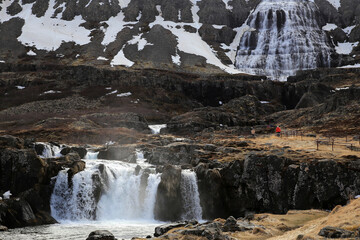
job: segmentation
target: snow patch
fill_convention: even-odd
[[[50,0],[48,9],[43,17],[38,18],[32,14],[32,8],[33,4],[26,4],[22,5],[23,10],[15,16],[8,15],[6,11],[7,6],[12,2],[10,1],[5,1],[2,6],[2,10],[0,12],[1,17],[0,22],[4,22],[16,17],[24,19],[25,23],[22,29],[22,33],[18,38],[19,41],[26,45],[35,47],[38,49],[43,49],[49,51],[57,49],[61,44],[63,42],[69,42],[73,41],[77,44],[82,45],[86,44],[90,42],[90,36],[89,38],[90,31],[80,26],[79,25],[85,22],[81,16],[77,16],[71,21],[66,21],[59,18],[51,18],[54,12],[55,0]]]
[[[181,63],[180,56],[179,56],[177,51],[176,50],[176,55],[175,56],[171,56],[172,60],[173,63],[179,66],[181,65]]]
[[[349,65],[338,67],[339,68],[360,68],[360,62],[359,64]]]
[[[134,36],[133,39],[128,42],[128,44],[137,44],[138,46],[138,51],[142,51],[143,50],[145,46],[149,45],[153,45],[152,43],[148,43],[146,39],[145,38],[141,38],[142,36],[142,34],[136,36]]]
[[[107,61],[108,59],[104,57],[100,56],[96,59],[99,60]]]
[[[230,0],[223,0],[223,1],[225,4],[226,9],[230,10],[231,12],[233,9],[233,7],[229,5],[229,1],[232,1]]]
[[[28,52],[27,51],[27,55],[32,56],[36,56],[37,54],[31,50]]]
[[[135,63],[126,58],[124,54],[123,50],[122,48],[112,60],[110,64],[111,64],[112,68],[114,66],[122,65],[126,67],[130,67]]]
[[[339,9],[341,5],[340,0],[326,0],[331,4],[338,10]]]
[[[47,91],[39,95],[53,94],[60,93],[62,92],[60,91],[50,90],[48,91]]]
[[[244,24],[240,27],[232,29],[235,31],[236,31],[236,35],[232,43],[228,46],[223,43],[221,46],[224,50],[229,50],[229,51],[225,53],[234,64],[235,62],[237,51],[237,49],[240,44],[241,39],[245,32],[250,31],[254,31],[255,29],[250,28],[248,25]]]
[[[117,94],[117,97],[127,97],[132,95],[132,93],[130,92],[125,92],[127,93],[123,93]]]
[[[359,42],[352,43],[348,42],[349,43],[338,43],[338,46],[335,47],[336,52],[339,54],[349,55],[352,51],[354,47],[358,46]]]
[[[10,199],[11,195],[12,195],[10,191],[11,190],[8,191],[3,194],[3,198],[6,199]]]
[[[329,23],[326,24],[326,25],[321,28],[325,31],[331,31],[336,29],[337,28],[339,27],[335,24]]]
[[[349,36],[351,32],[356,26],[357,25],[352,25],[354,26],[350,26],[343,29],[344,32]]]
[[[115,90],[111,92],[106,94],[106,95],[110,95],[115,94],[119,91]],[[106,89],[108,89],[107,87]],[[111,88],[110,87],[110,89],[111,89]]]

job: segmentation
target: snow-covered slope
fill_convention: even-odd
[[[229,73],[240,73],[235,64],[235,57],[238,53],[239,46],[249,32],[259,31],[256,26],[249,27],[251,20],[247,19],[260,2],[281,1],[277,0],[174,0],[170,1],[166,0],[0,0],[0,62],[17,62],[20,58],[29,62],[38,61],[66,64],[84,64],[110,66],[148,67],[182,69],[208,71],[215,71],[222,70]],[[335,1],[321,0],[312,0],[319,8],[320,14],[313,21],[317,21],[319,25],[318,31],[324,31],[332,38],[332,47],[340,54],[348,54],[350,58],[356,59],[358,42],[360,38],[359,22],[360,16],[355,10],[349,16],[349,8],[360,8],[360,0]],[[338,33],[339,29],[345,34],[340,38]],[[295,66],[294,70],[303,69]],[[288,1],[282,1],[287,5]]]

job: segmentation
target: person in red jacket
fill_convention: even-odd
[[[278,137],[280,137],[281,131],[281,129],[278,125],[276,128],[276,133]]]

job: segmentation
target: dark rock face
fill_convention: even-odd
[[[87,152],[86,148],[80,147],[66,147],[62,149],[60,153],[63,155],[67,155],[69,153],[74,152],[78,154],[81,159],[82,159],[86,156]],[[40,152],[41,148],[39,147],[38,147]]]
[[[13,16],[22,11],[22,9],[21,5],[20,5],[18,0],[14,1],[7,9],[7,13]]]
[[[195,150],[195,146],[190,144],[184,143],[173,143],[162,147],[157,147],[152,149],[152,150],[147,156],[149,163],[157,165],[162,164],[170,164],[179,165],[192,164],[195,160],[194,152]]]
[[[286,158],[270,155],[253,154],[246,157],[245,160],[234,162],[228,166],[221,169],[218,174],[210,174],[217,169],[207,169],[205,165],[201,169],[199,165],[196,172],[198,176],[200,196],[202,200],[203,216],[209,218],[232,215],[237,216],[244,216],[247,211],[262,212],[284,213],[291,209],[308,209],[312,208],[331,209],[338,204],[345,204],[349,195],[354,195],[359,194],[360,175],[358,171],[360,167],[360,159],[341,164],[331,160],[325,160],[313,161],[309,163],[299,163]],[[215,205],[219,206],[216,210],[212,207]]]
[[[55,159],[40,159],[31,145],[29,149],[24,147],[24,140],[10,136],[0,136],[0,195],[9,190],[13,198],[5,200],[0,203],[0,224],[10,228],[27,226],[31,225],[48,224],[57,222],[50,216],[50,197],[52,192],[52,188],[50,184],[51,178],[57,175],[64,167],[68,167],[71,177],[78,172],[85,168],[85,162],[81,161],[80,156],[76,153],[70,153],[63,157]]]
[[[116,239],[112,233],[107,230],[97,230],[92,232],[91,232],[86,240],[116,240]]]
[[[135,146],[110,146],[109,148],[105,150],[99,151],[98,158],[101,159],[116,160],[120,160],[125,162],[136,163],[136,157],[135,150]]]
[[[181,218],[182,208],[182,200],[180,187],[181,181],[181,168],[170,165],[166,165],[163,170],[161,177],[161,181],[158,187],[156,199],[155,209],[154,211],[155,219],[166,221],[175,221]]]
[[[322,229],[321,229],[318,235],[327,238],[351,238],[355,237],[355,233],[352,231],[350,231],[339,228],[328,226]]]
[[[83,118],[89,119],[102,127],[106,127],[110,124],[113,126],[117,127],[121,127],[132,128],[141,131],[149,131],[148,125],[146,119],[138,114],[130,112],[126,113],[120,113],[116,114],[108,113],[96,113],[88,115],[83,116]]]

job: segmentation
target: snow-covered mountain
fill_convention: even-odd
[[[141,68],[148,67],[216,72],[220,69],[230,73],[248,72],[275,76],[293,74],[296,70],[359,63],[360,59],[360,0],[182,0],[0,0],[0,62],[24,62],[66,64],[76,65],[83,64],[115,67],[120,66]]]

